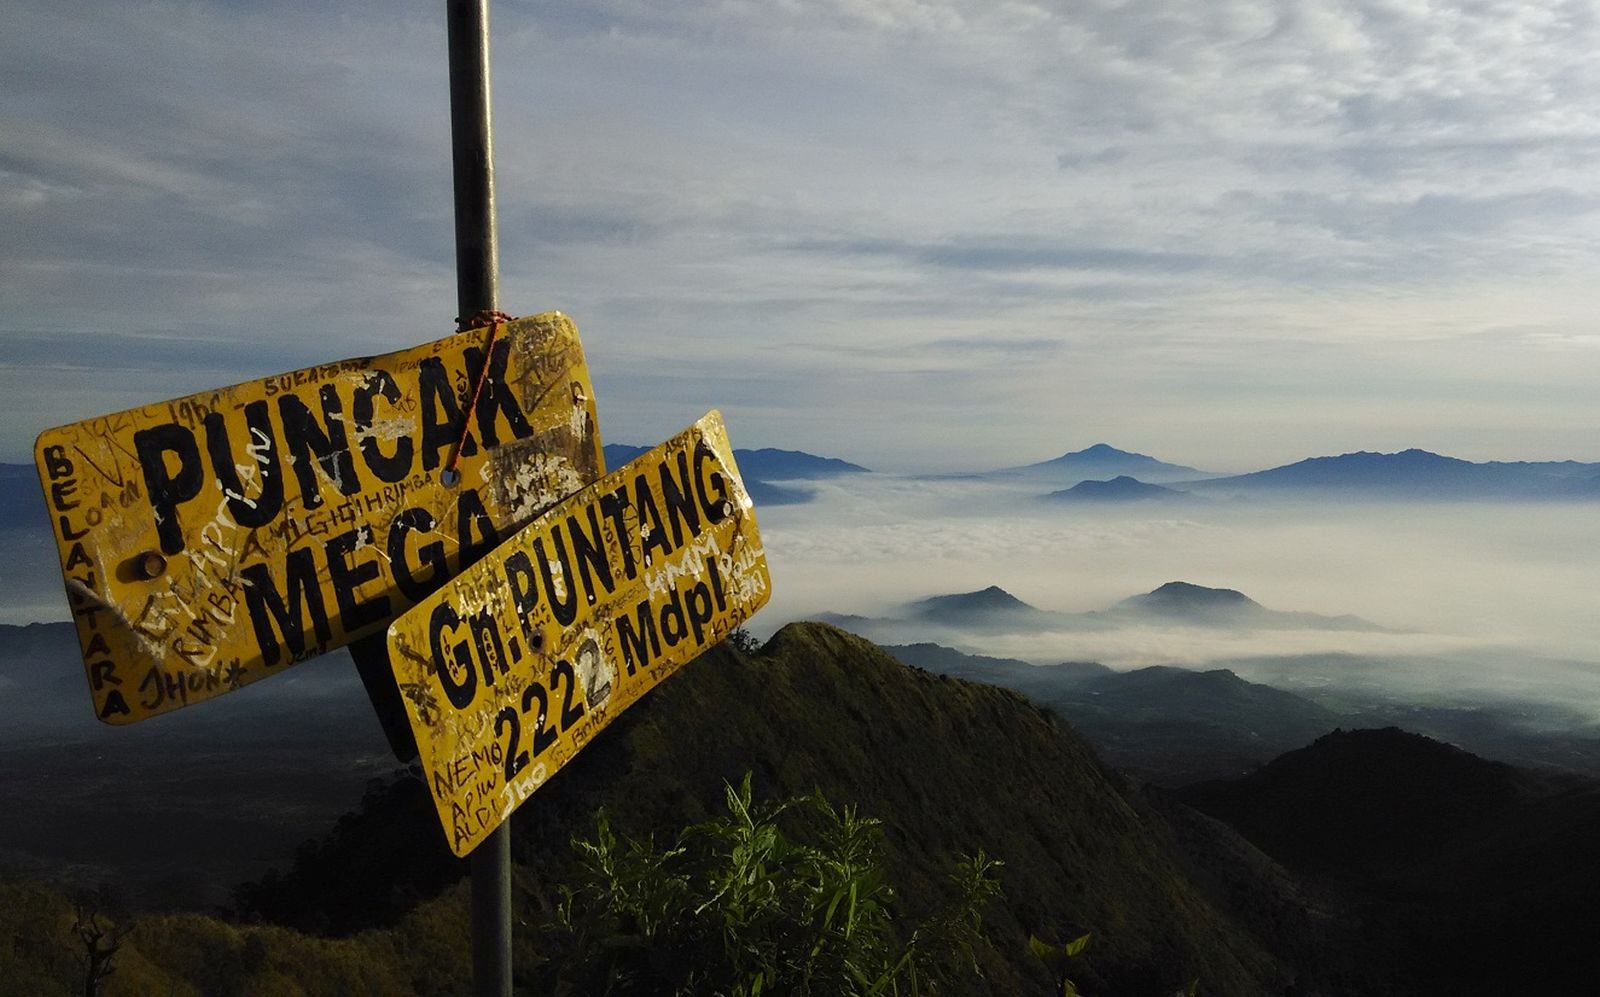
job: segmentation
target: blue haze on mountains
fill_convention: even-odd
[[[1415,451],[1315,458],[1262,472],[1226,478],[1100,444],[1028,466],[952,476],[887,476],[842,459],[774,449],[735,452],[750,483],[775,579],[773,605],[752,624],[757,633],[769,633],[787,620],[822,616],[889,643],[932,640],[967,651],[1035,661],[1094,660],[1122,670],[1159,664],[1198,667],[1230,661],[1283,684],[1331,680],[1308,663],[1332,654],[1360,658],[1334,678],[1404,696],[1515,697],[1552,704],[1591,703],[1600,718],[1600,668],[1595,667],[1595,622],[1585,606],[1597,583],[1595,562],[1577,553],[1600,541],[1592,486],[1600,467],[1578,462],[1472,463]],[[0,538],[9,568],[0,576],[0,623],[64,620],[65,603],[37,479],[29,466],[3,465],[0,470]],[[1136,466],[1196,500],[1175,505],[1111,500],[1081,505],[1047,501],[1048,495]],[[1244,603],[1225,616],[1149,612],[1149,601],[1184,584],[1199,592],[1233,591]],[[908,603],[993,587],[1016,605],[993,605],[907,610]],[[64,659],[56,689],[82,684],[80,667]],[[607,445],[611,468],[643,451],[643,446]]]
[[[1075,483],[1071,472],[1050,479],[981,470],[955,477],[877,473],[796,452],[749,451],[737,456],[754,489],[775,488],[788,502],[755,501],[774,584],[772,602],[749,626],[762,638],[789,620],[823,618],[889,646],[908,663],[1015,688],[1057,705],[1117,764],[1138,777],[1176,782],[1236,773],[1237,759],[1261,763],[1329,726],[1404,724],[1495,757],[1600,775],[1600,668],[1592,607],[1600,520],[1594,500],[1568,497],[1507,501],[1497,495],[1397,499],[1391,488],[1354,502],[1343,492],[1199,491],[1227,480],[1183,473],[1193,501],[1060,503],[1044,496]],[[95,880],[123,876],[137,888],[203,905],[226,901],[223,885],[254,874],[355,803],[365,783],[396,766],[346,651],[329,653],[232,694],[125,729],[94,720],[37,480],[29,466],[0,465],[0,703],[0,767],[14,781],[12,803],[33,816],[0,841],[0,865]],[[116,865],[114,841],[97,829],[108,801],[154,826],[207,828],[216,840],[179,861]],[[1207,724],[1227,734],[1177,768],[1164,748],[1127,741],[1128,723],[1159,722],[1189,738]],[[1533,465],[1495,473],[1583,481],[1587,467]],[[268,814],[250,825],[248,855],[231,844],[234,811]],[[42,777],[68,789],[41,797],[31,787]],[[611,466],[631,453],[623,446],[609,451]],[[51,838],[56,825],[75,829],[69,838]]]

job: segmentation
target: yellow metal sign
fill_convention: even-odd
[[[684,432],[558,505],[393,623],[388,632],[390,662],[408,711],[425,774],[453,851],[464,856],[615,717],[680,666],[723,638],[767,601],[770,582],[751,502],[737,471],[721,418],[714,410]]]
[[[382,628],[395,616],[553,504],[597,478],[604,469],[590,380],[576,328],[564,315],[550,313],[497,325],[463,332],[411,350],[315,367],[48,430],[37,439],[36,452],[97,715],[108,723],[128,723],[222,694]],[[456,475],[446,473],[460,446]]]

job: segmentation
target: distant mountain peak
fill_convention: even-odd
[[[1050,464],[1078,462],[1092,460],[1114,459],[1125,463],[1150,464],[1161,464],[1162,462],[1150,456],[1120,449],[1105,443],[1096,443],[1082,450],[1065,453],[1060,456],[1041,463]]]
[[[1148,594],[1152,596],[1212,602],[1249,603],[1254,602],[1238,590],[1209,587],[1182,581],[1171,581],[1163,584]]]
[[[1209,587],[1182,581],[1170,581],[1147,593],[1130,597],[1117,605],[1122,608],[1171,613],[1197,613],[1246,610],[1253,611],[1262,609],[1261,605],[1237,590]]]
[[[991,606],[1022,607],[1028,608],[1032,607],[997,585],[991,585],[975,592],[951,595],[943,598],[958,599],[966,602],[981,603]]]
[[[1010,612],[1038,612],[1035,608],[996,585],[991,585],[983,589],[971,592],[935,596],[917,601],[909,607],[915,616],[957,617]]]
[[[1102,442],[1048,460],[997,472],[1001,474],[1039,476],[1057,480],[1064,484],[1090,479],[1106,479],[1121,476],[1135,476],[1143,482],[1154,480],[1170,481],[1208,475],[1191,467],[1168,463],[1147,455],[1120,449]]]
[[[1489,760],[1461,748],[1393,726],[1380,729],[1334,729],[1305,747],[1284,754],[1245,779],[1240,784],[1298,783],[1303,786],[1329,787],[1336,784],[1346,791],[1361,783],[1374,798],[1390,797],[1394,804],[1379,811],[1393,813],[1402,807],[1418,809],[1421,815],[1436,819],[1441,811],[1454,811],[1457,818],[1476,818],[1536,792],[1537,780],[1505,763]]]
[[[1070,488],[1050,492],[1045,497],[1051,500],[1075,502],[1119,502],[1160,499],[1178,499],[1191,497],[1189,493],[1158,485],[1146,483],[1132,476],[1124,474],[1105,480],[1088,479],[1080,482]]]

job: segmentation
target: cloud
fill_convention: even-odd
[[[1275,610],[1361,616],[1391,630],[1371,633],[1331,630],[1223,631],[1172,624],[1089,631],[974,633],[929,622],[909,625],[881,635],[891,641],[933,640],[978,653],[1036,661],[1097,660],[1123,668],[1157,664],[1201,665],[1314,654],[1358,654],[1383,663],[1361,681],[1418,694],[1512,694],[1551,702],[1578,695],[1589,702],[1600,685],[1587,604],[1595,571],[1586,553],[1600,538],[1592,511],[1582,507],[1524,509],[1502,506],[1208,504],[1174,514],[1135,509],[1070,509],[1038,502],[1037,491],[976,480],[931,480],[875,476],[819,483],[814,503],[758,511],[774,583],[773,602],[756,622],[765,630],[827,611],[891,617],[910,600],[998,585],[1039,609],[1070,613],[1097,611],[1173,579],[1238,590]],[[1279,682],[1308,683],[1324,674],[1293,662],[1255,663]],[[971,467],[986,467],[986,453],[970,453]]]
[[[830,255],[888,256],[924,267],[997,272],[1049,270],[1184,273],[1205,267],[1207,259],[1197,255],[1062,243],[1040,243],[1030,233],[1011,236],[964,240],[941,244],[918,244],[882,239],[800,241],[789,246],[792,250]]]
[[[1222,203],[1280,222],[1311,225],[1351,240],[1375,236],[1399,239],[1465,238],[1500,235],[1519,228],[1548,228],[1551,224],[1591,215],[1600,209],[1600,194],[1555,188],[1482,196],[1429,193],[1407,198],[1383,198],[1369,194],[1338,196],[1302,192],[1264,197],[1245,191],[1229,192]]]
[[[1497,380],[1528,401],[1498,410],[1497,447],[1523,436],[1536,455],[1592,456],[1595,409],[1575,388],[1600,372],[1560,360],[1592,337],[1600,182],[1591,165],[1600,134],[1600,30],[1588,5],[1215,2],[1111,4],[742,0],[676,3],[496,3],[493,16],[503,302],[519,312],[561,308],[577,318],[606,396],[608,434],[642,440],[678,428],[690,403],[727,398],[753,443],[860,440],[866,456],[947,465],[947,442],[1055,451],[1054,427],[1092,426],[1114,442],[1167,426],[1169,454],[1193,464],[1246,464],[1333,448],[1329,434],[1371,432],[1375,406],[1419,433],[1455,423],[1466,443],[1483,428],[1474,385]],[[397,349],[447,332],[454,315],[444,31],[436,7],[149,2],[109,6],[19,0],[0,43],[8,96],[0,115],[0,327],[10,365],[0,367],[0,458],[19,460],[35,432],[180,383],[200,388],[343,356]],[[28,379],[70,368],[79,375],[36,393]],[[1364,370],[1381,392],[1350,398]]]

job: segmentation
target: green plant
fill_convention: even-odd
[[[1089,943],[1091,935],[1087,933],[1059,945],[1049,944],[1030,934],[1029,939],[1029,950],[1049,969],[1062,997],[1079,997],[1079,991],[1076,985],[1067,975],[1073,961],[1080,956]]]
[[[739,997],[770,995],[880,995],[929,993],[953,975],[977,969],[971,957],[984,906],[998,894],[997,862],[980,853],[959,863],[953,873],[954,901],[902,937],[892,913],[894,892],[881,873],[882,836],[879,821],[860,816],[853,807],[835,808],[817,794],[768,803],[754,802],[748,773],[738,787],[726,786],[726,814],[684,829],[669,848],[620,833],[602,812],[593,837],[572,839],[581,864],[578,885],[566,888],[542,942],[541,991],[562,994],[711,994]]]

